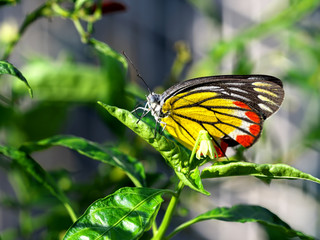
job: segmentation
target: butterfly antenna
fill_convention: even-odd
[[[130,62],[131,66],[135,69],[136,75],[139,79],[140,78],[145,85],[149,93],[153,93],[152,92],[148,85],[145,81],[140,74],[138,70],[133,63],[131,59],[127,56],[125,52],[123,50],[123,54],[128,61]]]

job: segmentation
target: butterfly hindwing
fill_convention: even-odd
[[[196,139],[200,130],[206,130],[213,137],[214,141],[221,151],[221,146],[225,139],[229,138],[245,147],[250,147],[259,137],[262,130],[263,121],[277,110],[282,102],[284,94],[281,81],[274,77],[262,75],[231,75],[229,76],[218,76],[194,79],[177,84],[170,88],[161,95],[162,101],[162,113],[167,117],[161,118],[168,132],[189,149],[193,148]]]

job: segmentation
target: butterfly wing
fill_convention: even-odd
[[[233,145],[240,144],[245,147],[249,147],[256,142],[261,133],[263,121],[272,114],[277,111],[283,100],[284,94],[281,81],[274,77],[263,75],[225,75],[193,79],[177,84],[170,88],[162,94],[162,111],[165,117],[160,120],[166,125],[166,130],[189,149],[193,148],[196,139],[200,130],[205,130],[209,132],[218,150],[223,153],[227,145]]]

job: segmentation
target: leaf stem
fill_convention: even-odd
[[[2,60],[7,60],[16,45],[21,38],[24,33],[29,26],[38,19],[44,16],[51,16],[52,14],[50,7],[51,1],[48,1],[42,5],[34,11],[27,15],[19,30],[16,37],[10,42],[6,48],[2,57]]]
[[[55,1],[52,5],[52,9],[58,16],[66,18],[70,18],[72,14],[68,11],[59,6],[60,5],[56,2]]]
[[[81,38],[82,43],[86,43],[85,44],[89,42],[89,34],[85,31],[80,22],[79,18],[75,17],[72,20],[76,29],[78,32]]]
[[[66,202],[62,203],[64,204],[64,206],[68,212],[70,217],[71,217],[73,223],[76,222],[77,218],[77,217],[74,211],[70,205],[70,204]]]
[[[156,221],[154,221],[152,227],[153,236],[154,234],[155,236],[158,230],[158,227],[156,223]],[[1,239],[0,238],[0,240],[1,240]]]
[[[172,196],[164,217],[160,226],[159,229],[156,234],[153,238],[153,240],[159,240],[163,239],[166,231],[170,223],[175,209],[178,202],[181,191],[184,187],[184,183],[180,181],[177,187],[176,194]]]
[[[168,235],[167,235],[165,239],[170,239],[175,235],[184,229],[197,222],[199,222],[195,219],[192,219],[182,224],[177,227]]]

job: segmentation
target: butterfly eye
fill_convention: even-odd
[[[156,94],[152,92],[152,93],[147,96],[147,101],[152,104],[155,103],[159,103],[160,101],[160,95]]]

